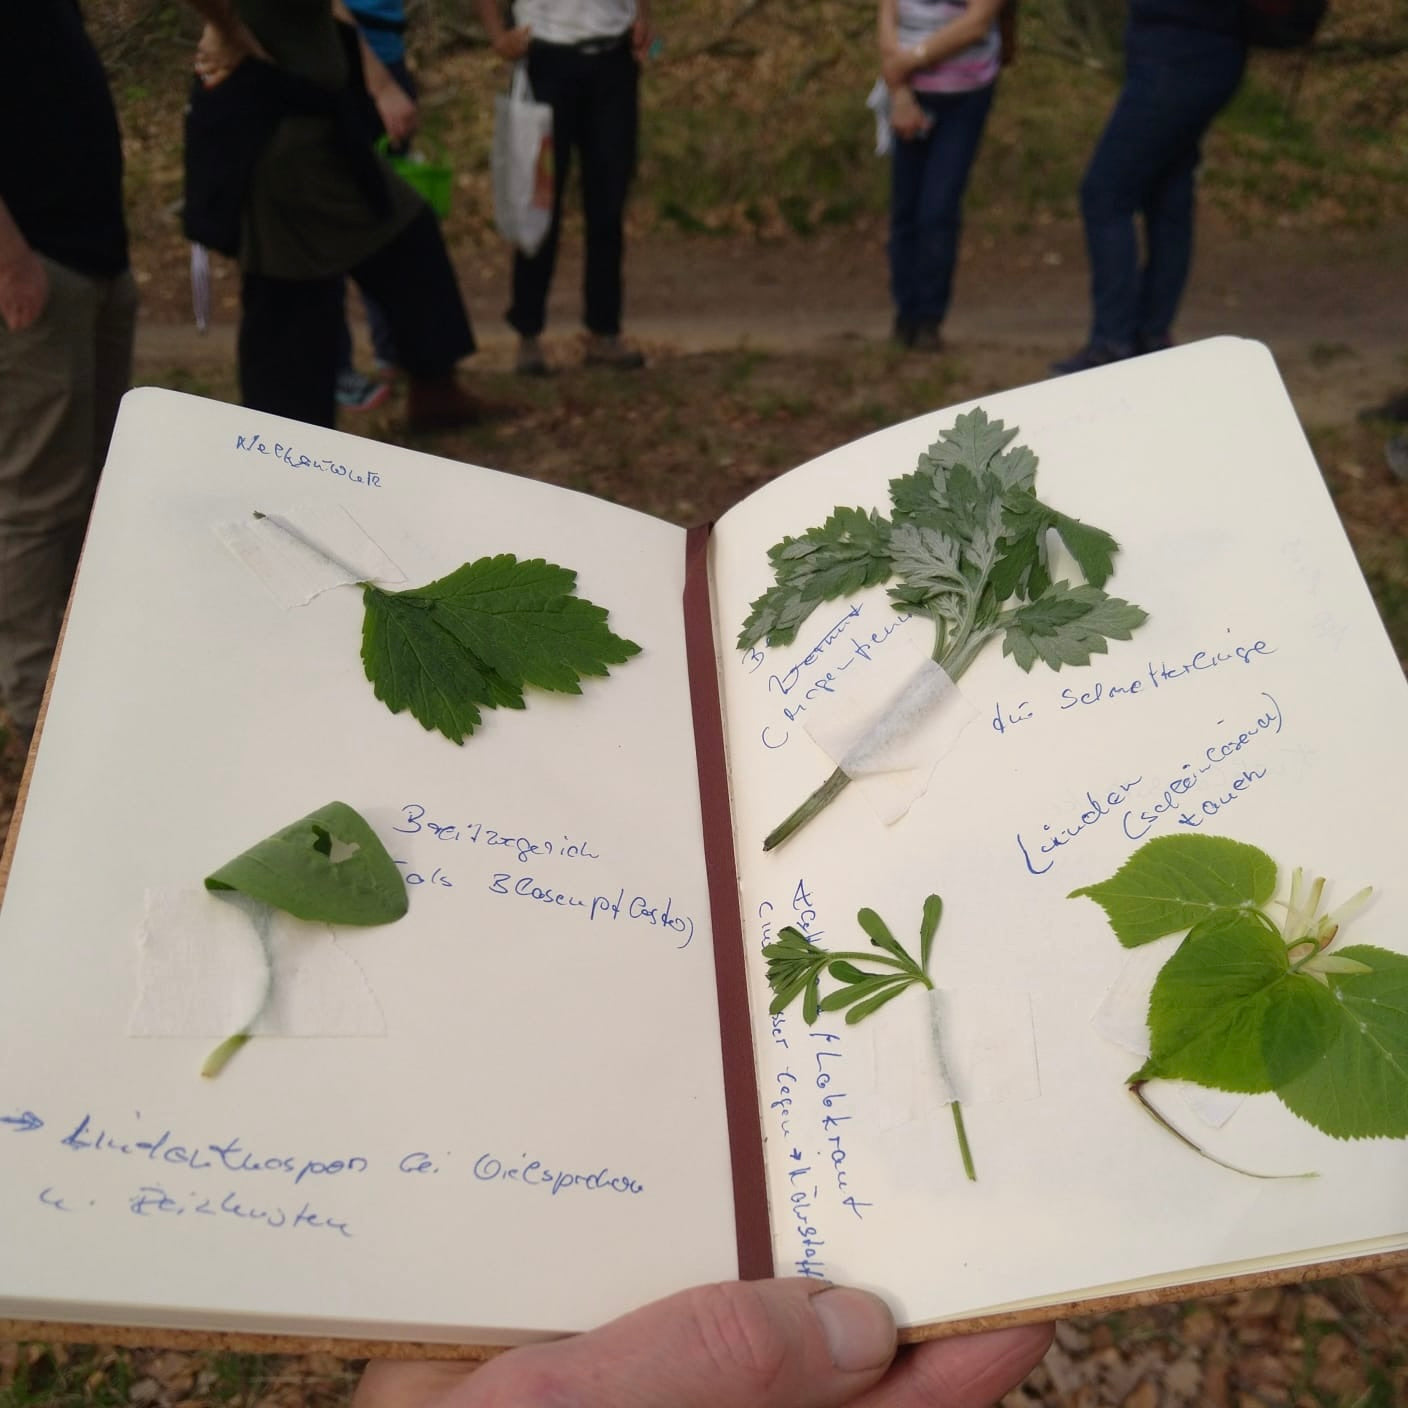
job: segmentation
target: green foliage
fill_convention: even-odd
[[[1037,458],[1028,447],[1012,445],[1017,433],[979,408],[959,416],[919,458],[916,470],[890,482],[892,518],[859,508],[839,508],[821,525],[768,550],[775,584],[753,602],[738,637],[738,648],[788,645],[817,605],[893,579],[888,595],[895,610],[930,619],[936,631],[932,659],[956,681],[990,639],[1003,636],[1003,650],[1026,672],[1039,660],[1053,669],[1085,665],[1113,639],[1126,640],[1148,617],[1140,607],[1107,595],[1102,586],[1111,574],[1118,543],[1107,533],[1044,505],[1035,495]],[[763,849],[773,849],[816,815],[846,783],[839,772],[766,837]],[[1050,579],[1049,540],[1053,533],[1063,542],[1087,580],[1078,586]]]
[[[1141,846],[1110,879],[1072,891],[1071,898],[1087,896],[1102,906],[1121,945],[1132,948],[1190,927],[1222,910],[1264,905],[1272,896],[1276,881],[1276,864],[1259,849],[1228,838],[1200,834],[1156,838]]]
[[[1368,897],[1365,890],[1332,915],[1316,914],[1324,880],[1308,885],[1296,870],[1280,927],[1264,911],[1276,886],[1276,863],[1257,848],[1222,837],[1191,834],[1146,842],[1110,880],[1072,892],[1100,903],[1121,943],[1131,947],[1187,928],[1188,932],[1155,979],[1149,1005],[1150,1056],[1130,1078],[1132,1087],[1154,1079],[1182,1079],[1215,1089],[1245,1093],[1273,1092],[1292,1113],[1334,1138],[1408,1137],[1408,956],[1361,943],[1329,954],[1344,918]]]
[[[608,665],[622,663],[639,652],[639,645],[614,635],[606,625],[606,610],[574,595],[576,573],[541,560],[520,561],[509,553],[468,563],[423,587],[393,593],[364,582],[363,663],[376,694],[394,714],[408,708],[427,730],[437,730],[458,745],[482,723],[482,708],[524,708],[524,687],[578,694],[583,676],[607,676]]]
[[[921,934],[921,960],[917,962],[895,938],[877,912],[863,907],[856,918],[877,952],[829,952],[809,942],[801,932],[790,925],[780,931],[777,940],[762,950],[768,962],[767,978],[774,995],[769,1011],[778,1015],[801,995],[804,1021],[810,1026],[820,1013],[846,1010],[846,1022],[854,1025],[914,984],[933,989],[926,968],[942,909],[940,897],[931,894],[925,903]],[[825,975],[840,985],[823,997],[818,986]],[[879,972],[857,968],[857,963],[877,963],[883,966]]]
[[[359,813],[346,804],[335,800],[262,840],[207,876],[204,883],[210,891],[236,891],[304,920],[356,926],[384,924],[403,917],[409,905],[403,877],[373,830]]]

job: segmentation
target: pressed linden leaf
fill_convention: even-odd
[[[213,891],[234,890],[305,920],[345,925],[376,925],[398,920],[409,907],[403,876],[370,826],[352,807],[335,800],[255,844],[205,878],[205,887]]]
[[[1110,879],[1072,891],[1069,897],[1088,896],[1103,908],[1117,937],[1124,947],[1135,947],[1168,934],[1188,929],[1218,910],[1263,905],[1274,892],[1277,871],[1274,860],[1255,847],[1223,837],[1203,835],[1181,835],[1153,839],[1137,849]]]
[[[424,725],[459,744],[480,725],[482,708],[523,708],[523,687],[531,685],[551,691],[579,693],[582,677],[607,675],[609,665],[622,663],[639,652],[639,646],[609,631],[606,610],[574,595],[575,572],[539,560],[523,561],[507,554],[468,563],[426,586],[394,593],[366,583],[362,654],[366,674],[377,695],[393,713],[407,709]]]
[[[1150,1058],[1133,1079],[1178,1078],[1225,1091],[1256,1093],[1274,1089],[1276,1081],[1268,1066],[1266,1040],[1268,1025],[1296,1035],[1281,1046],[1282,1069],[1302,1069],[1322,1054],[1329,1034],[1319,1019],[1315,980],[1291,973],[1284,944],[1271,922],[1256,910],[1223,910],[1195,925],[1155,980],[1149,1006]]]
[[[1304,974],[1295,979],[1313,993],[1318,1054],[1311,1063],[1300,1062],[1298,1045],[1309,1045],[1310,1035],[1282,1020],[1267,1029],[1267,1063],[1278,1096],[1293,1113],[1335,1138],[1408,1137],[1408,957],[1373,946],[1355,944],[1338,951],[1339,957],[1365,965],[1370,971],[1362,973],[1329,973],[1327,986]]]

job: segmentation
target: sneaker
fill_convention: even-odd
[[[604,366],[619,370],[633,370],[642,368],[645,364],[644,355],[636,348],[625,342],[617,335],[592,334],[588,338],[584,354],[584,362],[589,365]]]
[[[1129,358],[1134,350],[1114,344],[1091,342],[1071,355],[1050,364],[1050,370],[1058,376],[1091,369]]]
[[[525,335],[520,337],[515,365],[516,374],[527,376],[542,377],[549,375],[551,370],[544,354],[538,337]]]
[[[361,412],[374,410],[384,404],[389,397],[391,388],[388,382],[367,376],[353,368],[347,368],[337,373],[335,392],[336,405],[344,409]]]

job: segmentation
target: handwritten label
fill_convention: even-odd
[[[549,1196],[555,1197],[564,1192],[574,1190],[615,1192],[634,1196],[645,1192],[644,1185],[629,1175],[612,1173],[608,1166],[587,1172],[554,1170],[537,1159],[528,1161],[525,1153],[518,1163],[507,1163],[488,1152],[477,1157],[473,1167],[473,1177],[480,1182],[509,1184],[546,1189]]]
[[[379,473],[358,471],[333,460],[313,458],[296,450],[294,446],[278,441],[268,442],[258,432],[247,435],[236,435],[234,449],[248,453],[272,457],[294,469],[313,469],[337,479],[370,488],[383,487]]]
[[[676,948],[687,948],[694,938],[695,926],[691,916],[677,911],[672,896],[662,900],[637,893],[627,898],[626,887],[619,887],[615,894],[596,894],[574,893],[546,883],[531,874],[516,875],[510,872],[496,872],[492,876],[487,889],[492,893],[564,910],[577,910],[590,922],[624,923],[663,929],[683,938]]]
[[[461,843],[490,850],[505,849],[523,865],[534,857],[547,856],[594,861],[601,858],[585,838],[561,833],[558,840],[543,836],[531,836],[520,830],[489,827],[480,821],[437,820],[430,817],[425,807],[417,802],[400,807],[401,820],[392,827],[397,832],[449,843]]]
[[[1279,701],[1268,692],[1261,693],[1261,712],[1240,718],[1218,717],[1199,741],[1194,758],[1183,762],[1175,769],[1121,777],[1112,784],[1106,779],[1086,790],[1077,813],[1016,832],[1015,842],[1025,873],[1041,877],[1051,872],[1065,849],[1079,843],[1093,827],[1117,824],[1128,841],[1141,841],[1166,822],[1197,830],[1269,776],[1266,764],[1248,760],[1266,738],[1282,734],[1286,719]]]
[[[846,672],[872,662],[876,648],[884,646],[901,626],[913,618],[910,613],[896,613],[881,627],[869,630],[855,625],[866,608],[853,603],[813,644],[802,659],[783,672],[766,675],[766,693],[780,702],[780,718],[764,726],[760,736],[763,746],[773,751],[786,746],[792,734],[788,725],[797,721],[806,711],[808,704],[823,695],[836,694],[846,683]],[[751,674],[765,658],[757,651],[745,653]]]

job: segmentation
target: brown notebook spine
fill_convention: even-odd
[[[725,1106],[730,1141],[739,1275],[743,1279],[762,1279],[774,1274],[752,1031],[746,980],[744,943],[733,844],[733,834],[708,571],[709,524],[692,528],[687,535],[683,612],[711,916],[721,1036]]]

